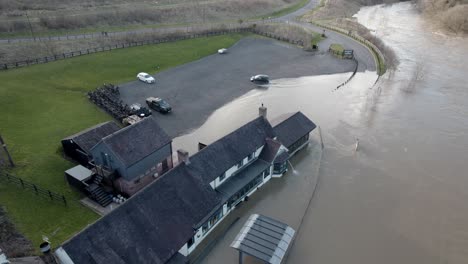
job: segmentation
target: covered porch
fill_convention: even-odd
[[[268,162],[258,159],[236,175],[232,176],[225,182],[216,189],[222,195],[223,199],[223,203],[227,203],[228,208],[235,206],[239,203],[255,188],[264,182],[264,181],[270,174],[270,166],[271,166]]]

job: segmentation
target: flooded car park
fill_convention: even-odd
[[[157,85],[150,85],[136,81],[119,85],[122,100],[129,105],[135,103],[146,104],[145,99],[149,97],[159,97],[169,102],[174,111],[169,115],[154,115],[170,136],[178,136],[200,126],[212,112],[232,100],[256,88],[249,80],[252,75],[259,72],[267,72],[276,79],[325,74],[351,72],[355,66],[352,61],[338,59],[328,54],[322,54],[304,51],[298,47],[286,43],[264,38],[250,37],[243,39],[229,49],[229,53],[224,56],[215,54],[193,62],[160,72],[154,76],[157,80]]]

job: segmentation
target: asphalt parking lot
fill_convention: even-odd
[[[154,76],[156,80],[156,84],[147,84],[136,80],[128,83],[120,84],[121,99],[128,104],[139,103],[146,106],[145,99],[150,96],[163,98],[171,104],[173,112],[166,115],[153,111],[152,118],[156,118],[160,124],[171,137],[176,137],[200,126],[211,113],[223,105],[257,87],[249,81],[250,77],[257,74],[266,74],[270,76],[270,80],[306,76],[340,73],[353,71],[355,66],[354,61],[338,59],[328,54],[315,54],[285,43],[265,38],[247,37],[228,49],[228,53],[223,55],[214,54],[205,58],[164,71],[158,73]],[[157,65],[157,57],[154,64]],[[135,76],[139,70],[136,69]]]

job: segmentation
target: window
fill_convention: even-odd
[[[202,227],[202,233],[204,234],[209,230],[208,223],[209,222],[205,223]]]
[[[247,160],[250,161],[253,159],[254,155],[254,153],[252,153],[248,155]]]
[[[286,162],[282,162],[284,163],[275,163],[274,166],[274,173],[284,173],[286,171],[287,167],[287,166]]]
[[[107,159],[107,155],[103,152],[101,152],[102,164],[106,167],[108,167],[109,163],[108,165]]]
[[[163,168],[163,166],[161,162],[159,162],[156,166],[156,170],[158,174],[162,174],[164,173]]]
[[[194,242],[194,237],[191,237],[187,243],[187,247],[190,248],[192,248],[190,247],[194,244],[195,240]]]
[[[202,233],[204,234],[210,230],[222,217],[223,215],[223,210],[222,208],[220,209],[214,213],[212,217],[202,226]]]
[[[237,165],[238,169],[239,168],[243,166],[243,159],[240,161],[239,162]]]
[[[221,181],[225,179],[226,175],[225,171],[223,174],[219,176],[219,180]]]

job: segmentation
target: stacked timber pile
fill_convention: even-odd
[[[88,93],[88,96],[91,101],[111,115],[115,118],[120,121],[129,116],[131,113],[130,107],[121,101],[120,96],[119,87],[112,84],[105,84],[95,90]]]

